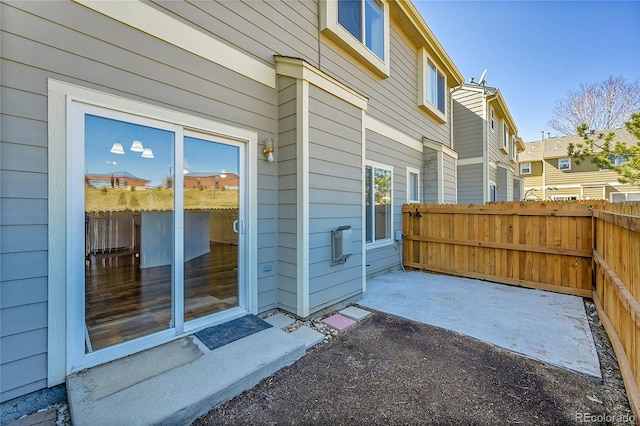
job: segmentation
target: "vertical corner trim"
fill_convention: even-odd
[[[307,317],[309,313],[309,227],[309,81],[298,79],[296,84],[297,88],[297,174],[297,245],[298,249],[297,258],[297,314],[302,317]]]

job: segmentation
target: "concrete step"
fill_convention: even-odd
[[[71,375],[67,380],[67,390],[72,419],[74,426],[90,425],[94,426],[119,424],[136,425],[168,424],[175,425],[187,425],[201,415],[248,389],[280,369],[295,362],[305,354],[305,343],[277,328],[269,328],[211,351],[204,346],[194,335],[100,366]]]

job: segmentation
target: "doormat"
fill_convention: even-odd
[[[222,324],[207,328],[195,333],[195,336],[211,350],[218,348],[227,344],[271,327],[272,325],[252,314]]]

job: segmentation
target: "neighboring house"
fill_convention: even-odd
[[[225,173],[221,172],[213,174],[207,173],[192,173],[188,172],[184,174],[184,187],[188,189],[237,189],[239,186],[239,176],[233,173]]]
[[[130,188],[134,187],[139,188],[145,188],[150,181],[145,179],[139,178],[124,171],[117,171],[117,172],[102,174],[85,174],[85,187],[99,188],[110,187]]]
[[[1,402],[63,383],[68,374],[131,354],[243,315],[280,308],[302,317],[355,300],[366,290],[366,277],[399,267],[403,250],[395,235],[402,227],[401,205],[407,202],[456,202],[456,153],[452,148],[450,89],[463,83],[463,77],[410,1],[365,1],[200,2],[100,2],[79,0],[52,2],[2,1],[2,24],[1,303]],[[85,188],[86,176],[108,173],[114,165],[148,182],[146,191]],[[192,179],[177,169],[235,176],[235,190],[214,190],[196,191],[184,187]],[[331,230],[350,226],[344,237],[343,257],[332,258]],[[273,143],[272,162],[268,157],[267,143]],[[516,128],[509,116],[510,133]]]
[[[457,168],[458,174],[458,203],[481,203],[493,201],[512,201],[521,199],[522,187],[516,166],[518,152],[524,149],[523,141],[517,135],[518,130],[514,120],[499,89],[470,81],[452,90],[454,123],[454,147],[458,154]]]
[[[525,143],[525,150],[520,154],[519,163],[520,174],[524,180],[525,198],[529,200],[562,200],[605,199],[612,202],[629,201],[640,201],[640,187],[618,182],[619,175],[614,170],[603,170],[587,159],[577,165],[576,159],[568,157],[568,148],[570,143],[576,144],[584,140],[577,135],[554,137],[538,141]],[[615,129],[615,139],[631,145],[638,142],[626,129]],[[614,161],[625,161],[621,157]]]

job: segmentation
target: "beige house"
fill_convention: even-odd
[[[586,160],[577,165],[576,159],[568,157],[568,148],[570,143],[578,143],[583,140],[577,135],[556,137],[524,144],[527,148],[519,155],[519,173],[524,179],[524,199],[535,200],[569,200],[592,199],[606,199],[612,202],[631,201],[640,201],[640,187],[621,183],[617,180],[619,176],[614,170],[600,169],[590,161]],[[615,139],[630,144],[638,142],[624,129],[617,129]]]

